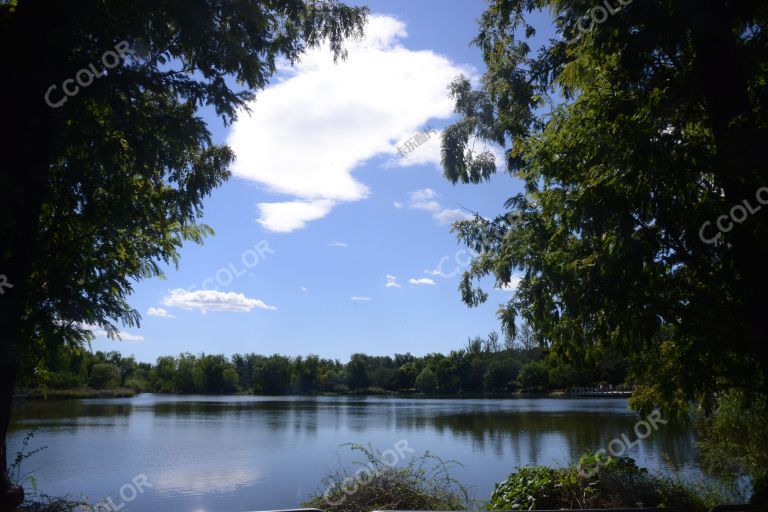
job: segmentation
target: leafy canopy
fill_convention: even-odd
[[[717,391],[734,387],[764,395],[768,390],[768,334],[764,327],[768,220],[764,207],[712,244],[699,237],[700,228],[745,200],[758,207],[755,194],[767,181],[768,13],[764,2],[686,1],[628,2],[579,37],[578,25],[596,4],[590,0],[493,0],[482,16],[475,44],[482,50],[487,69],[476,89],[461,75],[450,86],[459,120],[446,129],[441,146],[445,176],[454,183],[477,183],[489,179],[497,169],[490,153],[474,151],[476,141],[504,146],[504,169],[524,182],[524,191],[508,199],[504,211],[491,220],[478,217],[453,225],[459,238],[478,253],[459,286],[464,302],[473,307],[488,299],[477,281],[491,275],[499,286],[510,282],[515,272],[524,276],[513,298],[498,310],[507,333],[515,334],[516,322],[530,323],[538,340],[568,360],[595,359],[608,347],[632,358],[637,380],[647,386],[637,393],[636,407],[649,409],[658,402],[680,410],[693,398],[709,406]],[[558,36],[536,50],[529,45],[535,31],[528,21],[535,11],[549,11],[554,18]]]
[[[228,147],[214,143],[198,109],[210,108],[229,124],[267,83],[281,60],[294,64],[306,49],[327,42],[336,59],[345,57],[344,40],[361,36],[368,9],[351,8],[332,0],[198,0],[187,2],[164,0],[59,2],[18,0],[0,4],[0,64],[14,73],[3,80],[0,96],[9,123],[17,122],[17,132],[4,139],[3,152],[8,167],[0,177],[0,215],[7,230],[0,243],[0,267],[14,287],[1,296],[3,334],[30,365],[61,342],[77,347],[90,337],[86,326],[98,325],[116,336],[116,322],[136,326],[141,318],[126,302],[135,281],[161,274],[161,263],[178,263],[178,250],[185,241],[201,242],[213,230],[200,222],[203,198],[228,177],[233,154]],[[44,94],[52,84],[58,85],[92,62],[99,69],[101,56],[124,40],[130,50],[122,63],[54,109],[44,103]]]

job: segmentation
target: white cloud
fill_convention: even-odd
[[[211,311],[249,312],[254,308],[269,310],[277,310],[275,306],[267,305],[262,300],[246,297],[243,293],[229,292],[224,292],[213,290],[203,290],[189,291],[182,289],[173,289],[163,298],[162,303],[167,306],[190,310],[198,310],[204,313]]]
[[[503,285],[496,288],[504,291],[515,291],[519,285],[522,280],[522,277],[512,275],[510,282]]]
[[[393,164],[399,167],[405,167],[419,165],[433,165],[442,171],[441,162],[441,145],[442,131],[426,128],[421,131],[429,137],[425,142],[408,152],[404,156],[392,161]],[[398,147],[403,148],[409,138],[416,134],[410,134],[398,142]]]
[[[305,227],[307,222],[325,217],[332,209],[334,202],[329,200],[317,200],[313,201],[294,201],[270,203],[257,203],[260,213],[260,218],[256,220],[269,231],[278,232],[291,232]]]
[[[405,167],[421,165],[432,165],[442,172],[441,155],[441,149],[442,131],[432,128],[426,127],[419,131],[428,137],[426,141],[410,150],[411,151],[407,151],[407,141],[418,133],[412,133],[405,136],[398,142],[398,147],[403,148],[406,152],[405,156],[398,158],[394,158],[386,165],[390,166]],[[503,164],[504,160],[504,148],[473,137],[470,138],[468,146],[472,149],[475,155],[488,151],[490,151],[494,157],[497,168]]]
[[[435,191],[429,188],[424,188],[426,189],[417,190],[410,193],[409,197],[408,208],[430,211],[435,211],[440,209],[440,204],[434,199],[439,195]]]
[[[109,336],[106,330],[97,325],[89,324],[80,324],[81,327],[85,329],[90,330],[94,337],[98,338],[109,339],[118,339],[122,341],[142,341],[146,338],[140,335],[137,335],[122,331],[117,331],[117,338],[113,338]]]
[[[251,114],[243,113],[234,124],[227,141],[238,157],[233,167],[234,175],[261,184],[269,192],[291,196],[291,201],[258,204],[260,212],[259,222],[268,230],[288,232],[303,228],[307,222],[325,217],[337,203],[362,200],[370,193],[368,187],[353,178],[352,173],[357,166],[377,155],[397,155],[397,141],[405,134],[413,134],[431,119],[449,119],[453,114],[453,103],[445,86],[458,74],[472,75],[472,72],[429,50],[413,51],[402,46],[400,41],[407,36],[404,22],[388,16],[374,15],[366,28],[364,40],[349,44],[349,58],[334,65],[331,52],[326,48],[308,51],[294,68],[284,68],[284,79],[260,93],[257,101],[250,104]],[[416,163],[417,151],[411,160]]]
[[[428,188],[413,191],[409,193],[409,198],[405,206],[411,209],[424,210],[432,213],[433,218],[440,224],[450,224],[459,220],[465,220],[473,218],[473,216],[459,209],[451,209],[443,208],[437,200],[439,195],[435,190]],[[401,210],[404,206],[403,203],[395,202],[395,207]]]
[[[424,272],[429,275],[437,276],[441,276],[442,275],[442,271],[439,269],[434,269],[432,270],[425,270]]]
[[[168,311],[162,308],[150,307],[147,312],[147,315],[150,316],[166,318],[175,318],[175,316],[168,313]]]
[[[411,278],[410,280],[409,278],[409,283],[415,285],[434,285],[436,284],[434,280],[430,278]]]
[[[451,224],[455,221],[472,219],[474,217],[463,210],[457,209],[444,209],[440,211],[433,214],[433,217],[441,224]]]
[[[333,247],[343,248],[347,248],[348,246],[349,245],[345,242],[339,241],[333,241],[328,243],[328,246]]]
[[[303,292],[307,292],[309,290],[306,287],[302,286],[301,289]]]
[[[142,335],[135,335],[127,332],[121,331],[119,331],[118,334],[119,339],[123,341],[141,341],[145,339]]]
[[[353,296],[349,299],[355,302],[367,302],[373,300],[369,297],[365,296]]]
[[[386,275],[386,279],[387,281],[385,286],[389,288],[392,287],[400,288],[401,286],[397,281],[397,280],[396,276],[387,274],[389,275]]]

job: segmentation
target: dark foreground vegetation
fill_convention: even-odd
[[[502,393],[521,391],[534,393],[585,385],[623,385],[627,378],[627,362],[607,355],[594,364],[578,366],[556,361],[546,349],[519,342],[500,343],[498,336],[493,332],[489,337],[469,339],[465,348],[445,354],[433,353],[418,358],[409,353],[386,356],[355,354],[345,363],[312,355],[293,357],[279,355],[237,354],[233,356],[185,354],[159,357],[154,364],[138,362],[117,352],[97,352],[63,349],[47,357],[45,386],[49,397],[82,398],[111,390],[123,397],[126,390],[171,393],[232,393],[239,392],[265,394],[306,393],[366,393],[407,392],[458,394]],[[34,386],[36,381],[28,381],[27,386]]]
[[[633,459],[626,457],[599,456],[589,452],[567,467],[559,468],[540,466],[518,468],[504,481],[497,485],[489,500],[473,499],[467,489],[449,475],[456,462],[442,460],[427,453],[402,465],[389,464],[378,452],[358,446],[352,446],[367,456],[355,472],[344,469],[332,470],[322,485],[304,505],[332,512],[367,512],[371,510],[513,510],[660,507],[678,507],[691,512],[703,512],[718,504],[728,503],[738,498],[725,487],[715,484],[693,484],[670,474],[654,473],[638,467]]]

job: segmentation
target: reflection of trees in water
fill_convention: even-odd
[[[130,403],[88,402],[77,400],[54,400],[50,401],[36,400],[31,400],[14,405],[11,422],[8,433],[27,432],[36,427],[45,428],[49,426],[65,432],[74,432],[82,428],[114,428],[127,426],[128,420],[133,411],[133,407]]]
[[[91,402],[76,400],[29,400],[18,404],[14,406],[11,423],[19,427],[26,423],[33,423],[40,420],[64,420],[81,418],[127,416],[131,414],[134,406],[128,402],[123,403]]]
[[[435,431],[450,439],[471,444],[475,450],[491,452],[515,462],[551,464],[565,462],[568,457],[577,456],[586,449],[606,448],[611,440],[624,433],[633,442],[636,438],[633,429],[638,419],[636,415],[606,411],[519,411],[499,410],[499,404],[483,402],[400,400],[370,400],[355,398],[326,399],[306,397],[297,398],[209,400],[191,398],[174,401],[124,402],[73,401],[49,402],[30,401],[19,406],[14,412],[13,432],[26,431],[35,425],[70,430],[85,428],[125,426],[133,414],[131,421],[171,421],[192,429],[196,422],[240,422],[253,427],[254,435],[267,434],[275,440],[303,437],[314,438],[323,430],[346,430],[360,434],[374,430],[397,430],[406,436],[410,433]],[[667,454],[673,464],[697,465],[695,444],[689,427],[664,424],[631,453],[658,458],[660,454]]]
[[[191,419],[203,421],[216,421],[225,418],[230,421],[234,420],[258,423],[259,427],[264,427],[273,433],[291,432],[295,435],[303,434],[312,437],[317,436],[319,410],[322,404],[313,399],[292,400],[281,399],[273,401],[205,401],[171,402],[156,403],[151,407],[155,417],[177,418],[183,421],[187,421]]]
[[[491,413],[472,413],[438,414],[430,416],[407,415],[400,418],[400,428],[422,428],[427,425],[442,433],[449,433],[454,437],[471,440],[480,450],[492,449],[498,456],[510,456],[515,460],[527,460],[535,464],[567,461],[539,460],[553,442],[565,444],[558,450],[571,456],[578,456],[586,449],[595,450],[606,448],[612,440],[624,434],[632,444],[638,439],[633,429],[638,420],[637,416],[599,413],[570,412],[566,413],[530,412],[495,412]],[[691,428],[683,425],[668,423],[642,441],[635,451],[640,450],[646,454],[651,453],[668,455],[675,466],[697,463],[696,447]]]

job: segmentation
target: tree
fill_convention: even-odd
[[[418,390],[426,393],[430,393],[436,390],[438,384],[437,377],[434,371],[429,367],[425,367],[419,374],[416,379],[415,385]]]
[[[490,360],[484,377],[484,386],[487,391],[500,391],[508,389],[512,384],[512,387],[520,369],[516,361],[510,357],[499,357]]]
[[[414,388],[419,372],[418,368],[415,362],[411,361],[404,364],[397,370],[396,379],[396,386],[398,390],[406,390]]]
[[[5,229],[0,239],[0,439],[5,440],[16,375],[29,373],[47,351],[61,344],[79,346],[89,338],[88,325],[97,325],[116,336],[116,321],[134,327],[141,318],[126,302],[134,281],[160,274],[160,262],[176,262],[180,245],[187,240],[198,242],[212,229],[196,222],[202,211],[202,199],[227,177],[232,154],[227,147],[213,144],[205,123],[196,115],[197,107],[209,106],[228,124],[273,74],[279,57],[294,63],[306,48],[328,41],[335,57],[344,57],[343,40],[361,35],[367,9],[347,7],[332,0],[203,0],[192,3],[164,0],[58,2],[53,0],[14,0],[0,3],[0,65],[13,73],[0,82],[0,110],[11,129],[0,140],[3,170],[0,176],[0,215]],[[7,475],[4,441],[0,450],[0,510],[12,509],[23,497],[21,489],[12,487]],[[106,75],[101,64],[111,66]]]
[[[768,331],[764,328],[768,277],[768,216],[756,209],[768,203],[768,121],[766,69],[768,62],[768,12],[762,2],[734,2],[725,0],[632,2],[608,11],[587,0],[494,0],[482,16],[475,44],[482,50],[487,69],[477,90],[462,76],[450,85],[460,119],[443,132],[442,159],[445,174],[452,182],[482,182],[497,170],[490,151],[472,152],[476,141],[504,146],[505,170],[523,181],[525,191],[509,198],[502,213],[489,221],[479,216],[454,225],[459,238],[478,253],[460,284],[463,300],[472,307],[488,299],[476,282],[490,274],[499,286],[510,282],[513,275],[523,275],[514,297],[498,309],[506,331],[514,333],[516,319],[530,323],[536,337],[551,347],[555,355],[572,361],[597,360],[607,347],[632,358],[641,387],[633,404],[642,410],[663,404],[667,414],[685,410],[691,399],[711,410],[717,394],[732,389],[764,397],[768,394]],[[529,43],[536,31],[530,24],[531,14],[552,11],[558,35],[534,52]],[[606,18],[584,33],[584,16],[603,16],[595,10],[603,9]]]
[[[291,363],[289,358],[275,354],[264,360],[255,370],[254,374],[255,392],[266,394],[281,394],[286,392],[290,389],[291,383]]]
[[[92,367],[89,383],[94,389],[104,389],[118,386],[120,383],[120,375],[118,367],[111,363],[97,363]]]
[[[316,391],[318,387],[319,365],[320,361],[318,356],[311,355],[304,359],[301,356],[297,357],[294,363],[297,375],[297,387],[300,392],[312,392]]]
[[[351,390],[363,389],[369,385],[369,380],[367,368],[367,356],[363,354],[353,354],[350,361],[347,365],[347,384]]]
[[[488,338],[484,342],[484,351],[486,352],[493,353],[501,351],[502,349],[501,343],[499,341],[499,337],[498,333],[494,331],[494,332],[489,333]]]
[[[519,374],[519,381],[523,389],[527,391],[544,391],[548,389],[549,383],[548,370],[546,364],[542,361],[531,361],[523,366]]]

